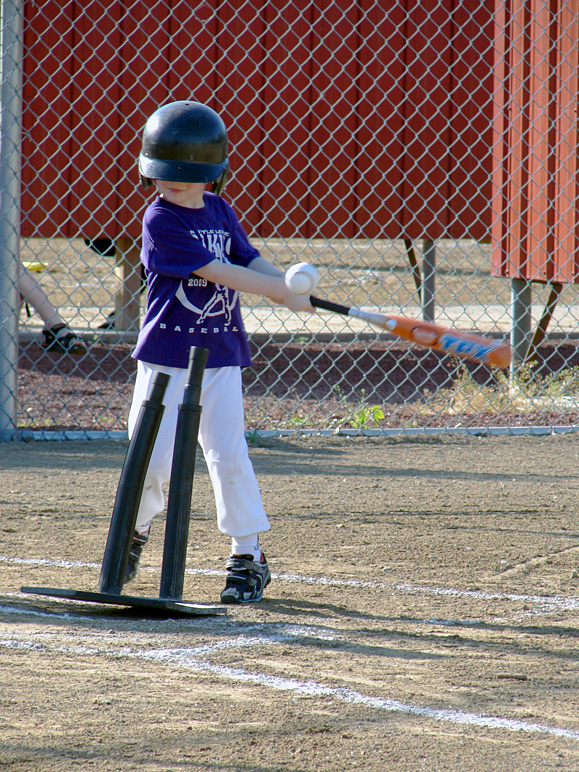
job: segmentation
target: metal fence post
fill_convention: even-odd
[[[18,281],[20,246],[20,165],[22,82],[22,56],[23,0],[1,0],[0,57],[1,79],[0,163],[0,441],[13,440],[16,434],[16,399],[18,375]]]
[[[531,283],[524,279],[513,278],[511,281],[512,309],[511,343],[513,350],[513,360],[510,373],[514,375],[519,369],[525,359],[531,338],[532,314],[532,290]]]
[[[423,263],[422,301],[423,321],[435,322],[436,264],[436,246],[433,240],[424,238],[423,243]]]

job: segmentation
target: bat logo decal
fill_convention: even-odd
[[[449,353],[461,356],[473,356],[484,362],[488,356],[496,347],[494,344],[485,344],[481,342],[467,340],[448,332],[440,336],[439,343],[440,347]]]

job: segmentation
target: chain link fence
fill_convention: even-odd
[[[136,165],[143,123],[161,103],[191,98],[214,106],[228,124],[232,176],[225,193],[262,255],[284,270],[295,262],[310,261],[320,269],[319,296],[365,309],[420,318],[513,341],[516,361],[508,373],[408,345],[357,320],[322,312],[299,316],[260,297],[242,298],[255,365],[244,373],[248,431],[360,431],[573,429],[579,422],[579,358],[576,333],[579,310],[575,270],[560,275],[525,271],[528,261],[547,265],[555,250],[561,265],[577,261],[577,239],[564,238],[531,190],[524,205],[536,215],[528,230],[547,229],[549,255],[536,247],[515,265],[494,229],[520,227],[528,211],[519,208],[517,220],[505,190],[505,173],[511,187],[526,159],[514,153],[513,126],[509,111],[520,102],[562,160],[556,170],[545,159],[546,178],[536,184],[565,200],[563,216],[577,228],[577,67],[562,68],[577,47],[577,10],[551,2],[548,46],[532,24],[546,3],[480,3],[396,0],[386,7],[375,0],[282,1],[208,0],[204,2],[57,2],[2,2],[4,34],[22,14],[22,157],[19,255],[3,246],[3,265],[18,259],[63,322],[84,341],[87,350],[75,355],[48,349],[43,331],[49,323],[19,283],[17,385],[9,379],[10,346],[4,349],[0,401],[21,436],[31,432],[125,432],[135,367],[131,354],[146,301],[138,259],[141,218],[148,199],[140,187]],[[545,63],[551,97],[538,112],[530,80],[514,83],[515,58],[527,56],[530,71]],[[5,95],[11,39],[3,35],[3,110],[18,111]],[[14,298],[14,269],[5,271],[3,321]],[[575,110],[575,121],[555,135],[551,129],[560,114]],[[4,118],[3,157],[17,152],[6,135]]]

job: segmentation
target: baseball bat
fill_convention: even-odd
[[[429,322],[396,315],[387,315],[370,312],[310,296],[310,302],[315,307],[360,319],[388,331],[404,340],[451,355],[503,369],[509,368],[512,356],[511,346],[507,343],[478,335],[440,326]]]

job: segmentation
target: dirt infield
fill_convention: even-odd
[[[447,770],[477,772],[579,770],[579,529],[575,512],[579,494],[578,437],[570,434],[538,437],[444,435],[368,438],[298,436],[257,441],[250,449],[273,528],[262,540],[275,577],[262,603],[213,616],[166,617],[125,609],[20,593],[21,585],[95,591],[118,481],[127,446],[124,441],[0,443],[1,546],[0,551],[0,768],[16,772],[68,772],[75,769],[115,772],[335,772],[414,772]],[[199,603],[218,603],[228,543],[216,530],[213,499],[204,462],[197,464],[184,599]],[[131,593],[158,596],[163,530],[159,517]]]

